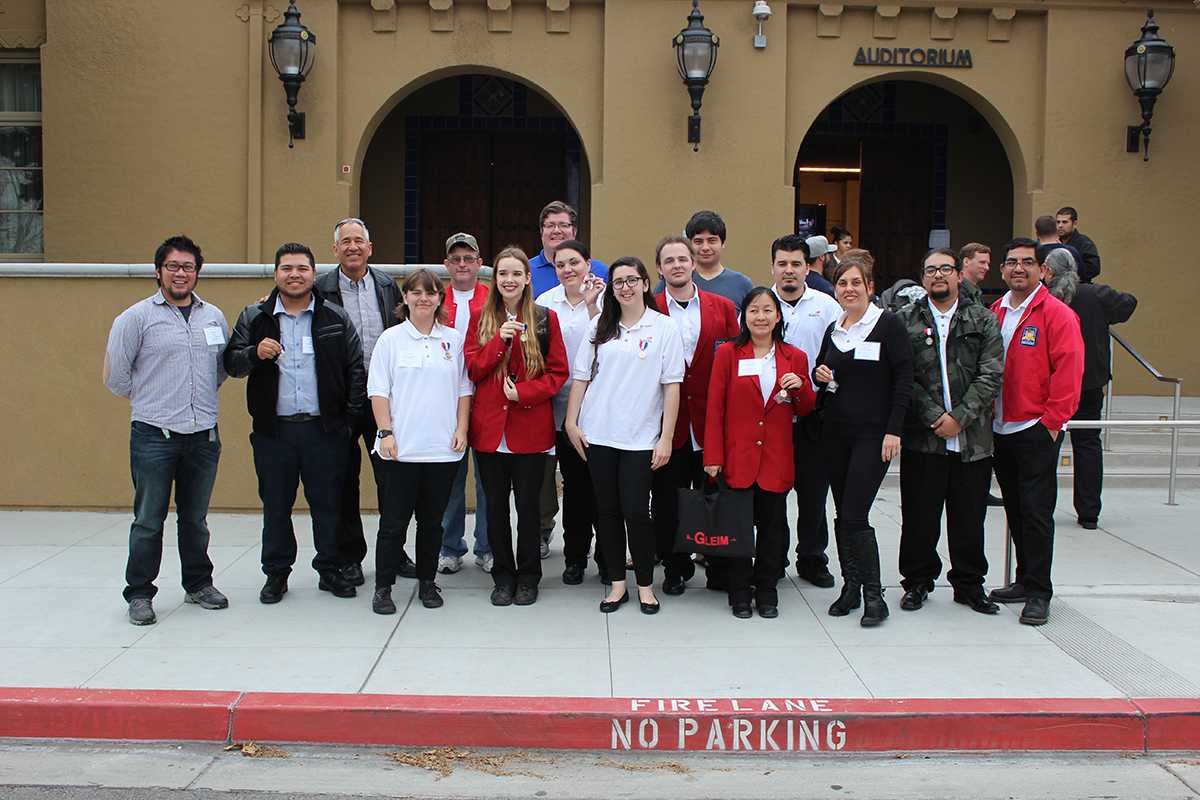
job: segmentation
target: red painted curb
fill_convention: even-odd
[[[227,740],[232,711],[241,693],[233,692],[54,689],[30,688],[0,688],[0,737],[153,740],[222,741]]]
[[[1154,698],[1152,699],[1136,699],[1132,702],[1147,719],[1147,749],[1158,751],[1187,750],[1200,750],[1200,698]]]

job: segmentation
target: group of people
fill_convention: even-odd
[[[204,258],[187,236],[169,237],[154,254],[158,292],[123,312],[113,324],[104,365],[107,387],[132,401],[131,464],[135,495],[125,593],[131,623],[151,624],[167,506],[174,485],[185,600],[213,610],[229,602],[212,584],[206,515],[218,463],[217,390],[226,376],[246,377],[253,454],[263,508],[261,603],[282,601],[298,551],[290,514],[301,482],[310,508],[319,588],[339,597],[355,597],[368,547],[359,508],[360,440],[367,448],[376,480],[380,513],[371,608],[380,615],[397,613],[391,590],[398,578],[415,578],[423,607],[444,605],[436,575],[460,570],[465,554],[465,490],[469,450],[476,474],[475,562],[493,578],[492,605],[535,604],[558,504],[557,477],[562,476],[563,583],[582,583],[591,553],[607,589],[599,610],[614,613],[636,594],[643,614],[659,612],[654,570],[661,563],[664,595],[683,595],[698,563],[676,547],[679,491],[719,480],[723,490],[753,495],[754,558],[708,558],[706,588],[726,592],[734,617],[779,616],[778,583],[789,559],[788,492],[797,493],[795,568],[800,578],[825,589],[836,585],[828,569],[827,495],[832,493],[842,589],[828,613],[842,617],[861,607],[863,627],[888,618],[870,509],[890,463],[899,456],[903,521],[900,548],[903,610],[921,609],[943,568],[935,550],[946,513],[954,600],[991,615],[999,602],[1023,603],[1021,623],[1044,624],[1050,602],[1057,455],[1064,423],[1077,413],[1087,380],[1082,332],[1128,318],[1135,299],[1083,280],[1070,250],[1018,237],[1002,247],[999,267],[1008,292],[987,309],[978,288],[990,265],[990,248],[931,249],[917,270],[923,292],[892,308],[882,307],[873,282],[873,258],[840,230],[833,237],[784,235],[770,244],[772,286],[759,286],[721,262],[728,230],[718,213],[703,210],[654,248],[655,276],[633,255],[603,265],[579,239],[575,209],[556,200],[540,213],[542,251],[533,260],[515,246],[495,254],[490,287],[478,280],[483,262],[475,236],[461,231],[445,241],[447,284],[428,268],[412,271],[399,283],[370,265],[371,235],[362,219],[341,219],[332,232],[338,269],[317,277],[315,254],[305,244],[284,243],[275,254],[275,290],[243,311],[231,332],[221,311],[194,292]],[[994,470],[1017,551],[1016,582],[985,594],[984,518]],[[415,560],[406,551],[408,529],[415,516]],[[1107,361],[1090,378],[1107,380]]]

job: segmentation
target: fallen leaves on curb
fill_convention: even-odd
[[[436,772],[443,778],[451,775],[457,765],[488,774],[505,777],[520,776],[545,779],[544,775],[529,770],[509,768],[511,763],[517,761],[548,764],[554,762],[552,758],[523,751],[519,751],[490,755],[479,754],[447,746],[418,752],[397,751],[385,753],[388,758],[397,763]]]
[[[680,763],[671,761],[664,761],[643,763],[637,762],[623,762],[607,757],[602,757],[596,761],[596,765],[634,772],[653,772],[664,771],[687,775],[692,773],[691,769]]]
[[[264,745],[253,742],[247,742],[243,743],[234,743],[225,747],[225,751],[239,751],[243,756],[253,758],[289,758],[291,755],[281,748],[269,745]]]

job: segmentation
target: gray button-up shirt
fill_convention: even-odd
[[[312,325],[316,298],[311,298],[307,308],[297,316],[291,316],[284,308],[281,297],[277,297],[273,314],[277,318],[280,328],[280,342],[284,349],[278,358],[279,377],[277,407],[276,413],[280,416],[289,416],[302,413],[316,415],[320,413],[317,388],[314,341],[312,335]]]
[[[362,342],[364,361],[364,366],[369,366],[375,344],[383,332],[384,327],[373,277],[368,269],[360,281],[354,282],[338,267],[338,282],[344,308],[350,317]]]
[[[188,434],[211,429],[216,425],[218,413],[218,388],[226,377],[222,356],[229,337],[229,329],[221,310],[193,293],[192,309],[187,319],[177,307],[168,303],[160,291],[127,309],[113,322],[106,350],[104,382],[111,392],[131,400],[131,419],[178,433]]]

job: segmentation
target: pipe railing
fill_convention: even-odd
[[[1149,374],[1158,382],[1173,384],[1173,400],[1171,420],[1179,420],[1181,413],[1182,379],[1164,375],[1122,337],[1110,328],[1109,333],[1110,339],[1118,344],[1123,349]],[[1113,381],[1114,352],[1110,346],[1109,359],[1109,368],[1110,378],[1106,386],[1105,396],[1104,422],[1110,422],[1114,394]],[[1106,426],[1101,433],[1103,450],[1111,450],[1109,430]],[[1178,448],[1178,429],[1172,431],[1172,453]]]

